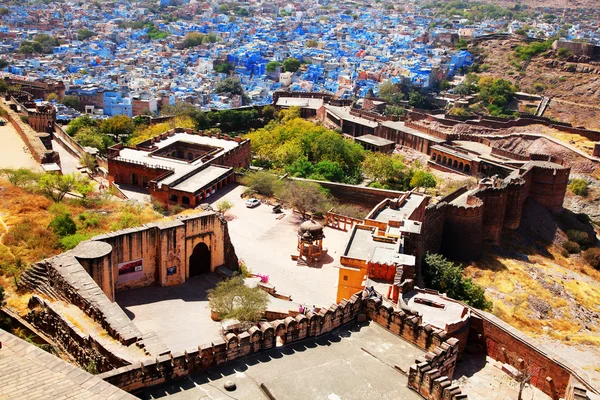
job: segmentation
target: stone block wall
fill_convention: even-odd
[[[26,319],[38,329],[51,336],[60,347],[75,359],[77,363],[81,368],[86,369],[92,362],[100,373],[127,365],[128,362],[115,355],[92,337],[84,333],[66,318],[49,302],[36,295],[29,301],[35,304],[30,304],[30,308],[34,308],[27,315]]]
[[[355,320],[358,315],[363,312],[363,302],[360,293],[354,295],[349,299],[333,305],[328,309],[322,309],[317,313],[298,314],[294,317],[290,316],[282,320],[260,323],[241,333],[227,333],[223,339],[207,344],[201,344],[196,348],[181,352],[159,357],[149,363],[127,366],[103,373],[100,377],[106,381],[124,390],[131,392],[183,377],[193,372],[205,370],[258,352],[276,347],[278,343],[287,344],[300,340],[329,333],[345,324]]]

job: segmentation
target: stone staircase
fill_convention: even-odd
[[[136,344],[139,347],[144,351],[146,355],[159,356],[165,355],[170,353],[169,349],[160,339],[153,331],[152,333],[144,335]]]
[[[37,292],[48,298],[53,300],[64,299],[51,285],[48,276],[48,268],[45,263],[39,262],[34,264],[20,275],[18,284],[19,288]]]

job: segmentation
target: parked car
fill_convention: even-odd
[[[249,208],[253,208],[259,206],[261,202],[257,199],[255,198],[251,198],[246,201],[246,207]]]

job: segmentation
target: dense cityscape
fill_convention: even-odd
[[[549,4],[541,0],[274,1],[124,0],[98,1],[7,0],[0,2],[0,399],[275,399],[578,400],[600,400],[600,4],[595,0],[563,0]]]

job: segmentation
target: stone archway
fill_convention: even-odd
[[[201,242],[196,245],[189,259],[189,277],[196,276],[205,273],[211,272],[211,252],[209,248],[205,243]]]

